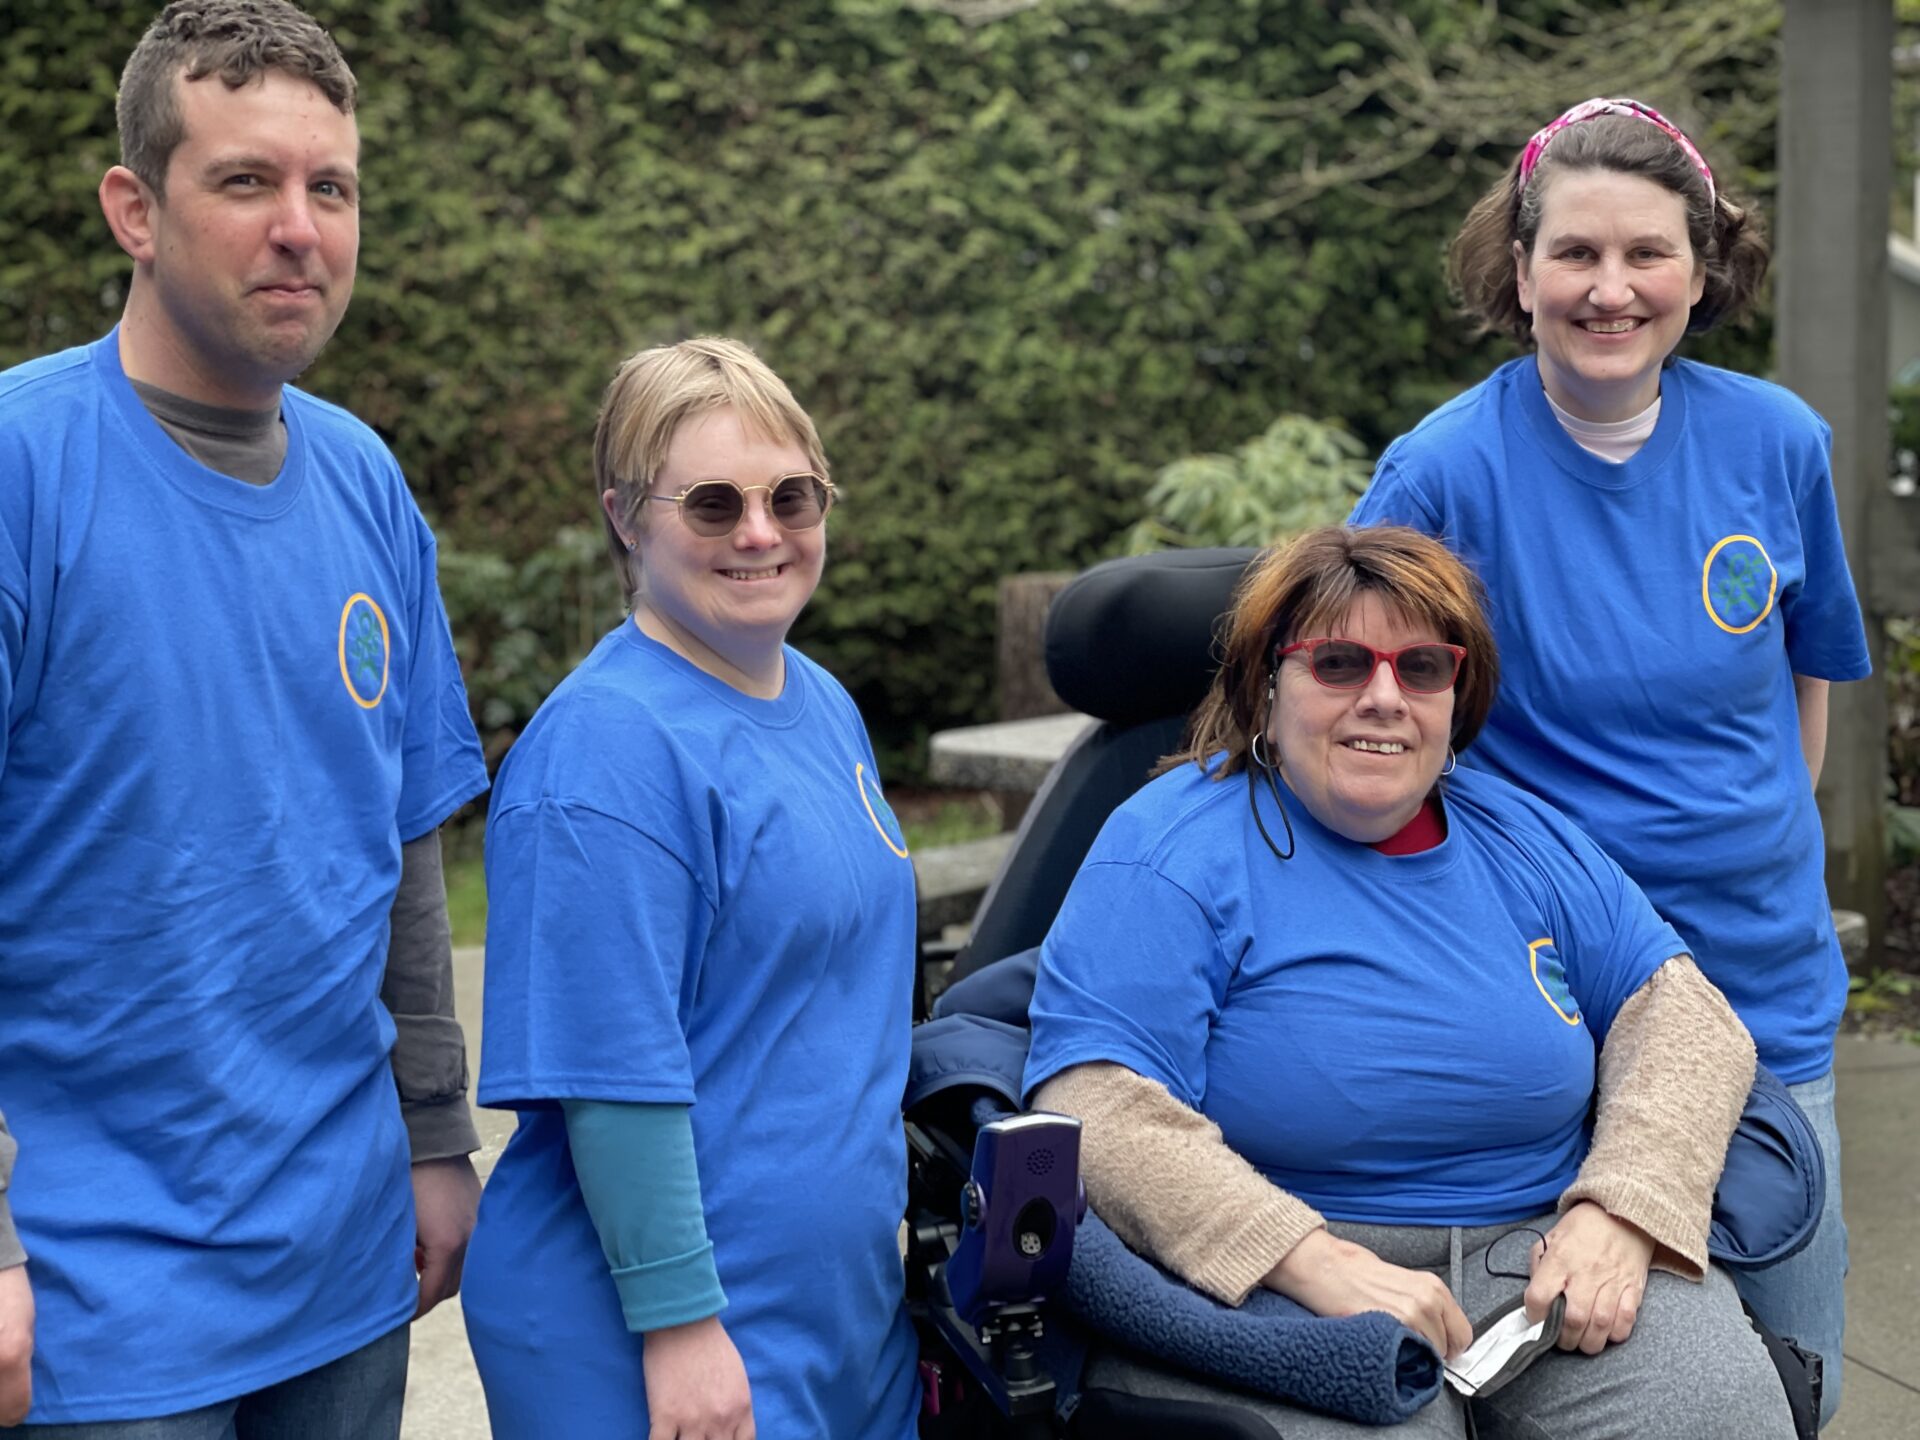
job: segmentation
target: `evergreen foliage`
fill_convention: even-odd
[[[443,541],[445,590],[490,752],[497,755],[551,685],[620,611],[595,528],[588,441],[600,392],[618,360],[639,345],[713,331],[756,344],[816,416],[842,488],[825,584],[795,638],[850,684],[897,768],[928,729],[983,718],[990,703],[995,579],[1010,571],[1076,568],[1120,548],[1156,472],[1181,456],[1236,447],[1286,412],[1337,420],[1373,450],[1510,352],[1467,336],[1442,291],[1442,248],[1467,206],[1539,122],[1595,91],[1638,93],[1699,130],[1707,151],[1749,191],[1770,191],[1777,7],[1768,0],[1578,6],[1569,0],[1338,6],[1311,0],[920,1],[312,0],[361,78],[365,203],[359,289],[339,337],[305,383],[368,419],[391,441]],[[114,155],[112,100],[118,70],[155,0],[0,0],[0,364],[92,338],[118,314],[126,267],[99,217],[92,190]],[[1693,352],[1764,370],[1765,325]]]

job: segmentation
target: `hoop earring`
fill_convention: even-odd
[[[1457,767],[1457,756],[1453,747],[1449,744],[1446,763],[1439,775],[1443,778],[1452,774]]]
[[[1283,862],[1291,859],[1297,847],[1295,836],[1274,775],[1279,766],[1271,763],[1261,752],[1262,733],[1256,732],[1250,745],[1251,762],[1246,767],[1250,809],[1264,841],[1276,858]],[[1259,813],[1257,789],[1255,775],[1256,767],[1265,778],[1284,825],[1288,840],[1288,848],[1284,853],[1278,848]]]

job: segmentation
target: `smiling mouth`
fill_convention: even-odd
[[[1578,327],[1591,334],[1602,335],[1626,334],[1638,329],[1644,322],[1636,317],[1614,320],[1585,320],[1575,322]]]
[[[1365,740],[1352,740],[1344,743],[1345,747],[1362,753],[1388,755],[1399,755],[1405,753],[1407,746],[1401,742]]]
[[[753,583],[776,579],[785,573],[789,567],[788,561],[771,568],[751,570],[739,569],[723,569],[719,572],[727,579],[743,583]]]

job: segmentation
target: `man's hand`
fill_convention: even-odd
[[[1547,1241],[1534,1247],[1531,1279],[1523,1298],[1529,1320],[1543,1319],[1555,1296],[1564,1291],[1567,1301],[1558,1348],[1597,1354],[1608,1344],[1625,1342],[1633,1329],[1644,1294],[1655,1241],[1643,1231],[1587,1200],[1572,1206],[1549,1232]]]
[[[469,1159],[465,1155],[415,1163],[411,1170],[416,1216],[415,1264],[421,1280],[416,1320],[459,1290],[467,1245],[475,1224],[481,1185]]]
[[[24,1421],[31,1402],[31,1361],[33,1350],[35,1312],[34,1301],[25,1264],[0,1271],[0,1427],[11,1427]]]
[[[717,1317],[644,1333],[643,1370],[650,1424],[647,1440],[756,1440],[750,1390],[743,1362]]]
[[[1452,1358],[1473,1341],[1471,1323],[1438,1276],[1393,1265],[1359,1244],[1335,1238],[1323,1229],[1315,1229],[1294,1246],[1262,1283],[1320,1316],[1341,1316],[1382,1310],[1421,1335],[1445,1358]]]

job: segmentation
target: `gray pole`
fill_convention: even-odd
[[[1877,667],[1883,651],[1884,586],[1877,590],[1873,538],[1877,528],[1904,535],[1905,525],[1886,526],[1888,429],[1888,222],[1891,185],[1893,15],[1890,0],[1786,0],[1778,144],[1780,180],[1776,225],[1777,341],[1780,378],[1832,423],[1834,484],[1850,563],[1866,616]],[[1887,772],[1886,706],[1883,680],[1834,686],[1825,765],[1817,792],[1826,830],[1827,883],[1835,906],[1865,913],[1876,952],[1885,926],[1882,812]]]

